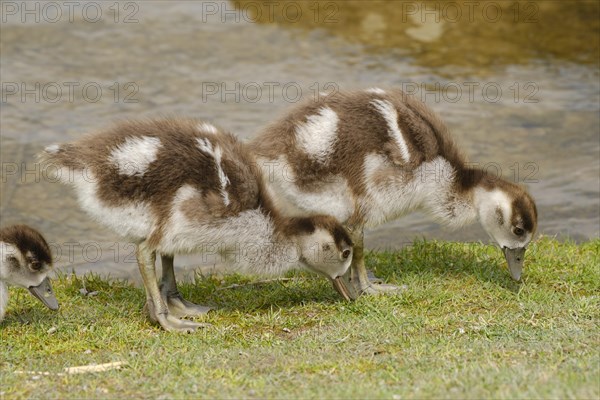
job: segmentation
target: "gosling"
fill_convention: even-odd
[[[342,226],[331,216],[318,215],[288,218],[283,216],[265,190],[262,178],[248,149],[233,136],[204,121],[185,119],[164,119],[159,120],[125,122],[72,143],[48,146],[42,155],[44,161],[53,165],[57,180],[73,187],[83,210],[93,218],[137,245],[136,257],[146,292],[146,306],[150,319],[169,331],[191,332],[200,327],[201,323],[179,318],[185,316],[198,316],[207,312],[209,308],[194,304],[182,298],[177,289],[173,268],[174,255],[186,253],[220,253],[231,272],[278,275],[300,265],[332,279],[337,290],[342,292],[341,277],[347,270],[352,260],[352,241]],[[161,284],[157,283],[155,261],[157,253],[161,256],[162,266]]]
[[[399,90],[373,89],[328,95],[298,105],[255,137],[250,144],[266,179],[268,192],[276,201],[276,206],[289,216],[302,216],[318,213],[329,214],[345,224],[354,243],[353,262],[345,279],[346,289],[341,294],[354,299],[362,293],[376,293],[390,287],[371,284],[364,264],[363,247],[363,228],[379,225],[420,209],[444,226],[458,228],[478,220],[489,235],[501,248],[508,263],[511,276],[517,281],[521,278],[525,249],[532,239],[537,228],[537,212],[535,202],[523,187],[468,165],[443,122],[423,103]]]

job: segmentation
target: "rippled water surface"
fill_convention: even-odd
[[[510,179],[525,182],[538,202],[541,233],[582,240],[599,235],[600,120],[599,75],[599,7],[597,2],[479,2],[476,7],[457,2],[279,2],[159,2],[78,2],[72,11],[37,1],[33,13],[25,14],[20,2],[3,2],[0,40],[2,95],[0,118],[2,175],[0,199],[1,224],[28,223],[42,230],[60,252],[59,265],[97,271],[117,258],[119,266],[109,270],[114,277],[135,270],[130,248],[111,232],[90,221],[78,207],[70,190],[47,181],[35,161],[35,154],[49,143],[73,139],[118,119],[175,114],[209,119],[246,139],[303,97],[330,90],[396,86],[415,93],[442,116],[471,160]],[[478,225],[455,232],[447,232],[421,215],[413,215],[367,232],[367,245],[371,248],[399,247],[420,236],[458,240],[486,240]]]

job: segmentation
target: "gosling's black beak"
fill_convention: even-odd
[[[28,288],[32,295],[39,299],[42,303],[52,310],[58,310],[59,306],[48,277],[47,277],[37,286],[33,286]]]
[[[344,276],[338,276],[337,278],[333,279],[330,278],[333,285],[336,290],[345,300],[350,301],[352,300],[352,295],[350,291],[354,289],[350,282],[346,280]]]
[[[502,249],[508,264],[511,276],[514,280],[519,281],[521,277],[523,267],[524,257],[526,247],[511,249],[504,247]]]

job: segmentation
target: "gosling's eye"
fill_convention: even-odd
[[[347,249],[342,252],[342,258],[347,260],[350,255],[351,251],[348,249]]]
[[[39,271],[43,269],[44,265],[44,264],[37,260],[33,259],[28,259],[28,264],[31,270],[32,269],[34,271]]]
[[[514,227],[513,229],[513,233],[518,236],[522,236],[525,232],[522,228],[518,227]]]

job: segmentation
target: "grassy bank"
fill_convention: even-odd
[[[292,280],[250,286],[248,277],[209,278],[181,286],[185,298],[220,308],[204,319],[213,325],[192,335],[171,334],[151,325],[141,313],[144,291],[121,283],[109,283],[95,277],[63,277],[53,283],[62,309],[57,314],[47,310],[24,290],[13,290],[6,319],[0,327],[1,397],[88,398],[158,397],[261,398],[594,398],[600,397],[599,321],[600,311],[600,239],[578,245],[542,238],[529,247],[523,281],[519,284],[511,281],[500,252],[493,247],[474,244],[419,242],[401,252],[369,254],[368,266],[389,282],[406,287],[401,295],[362,298],[353,303],[342,302],[326,280],[306,274],[294,275]],[[60,372],[66,367],[126,360],[124,369],[77,375],[20,375],[15,370]],[[99,292],[94,296],[86,296],[79,292],[85,282],[86,290]]]

